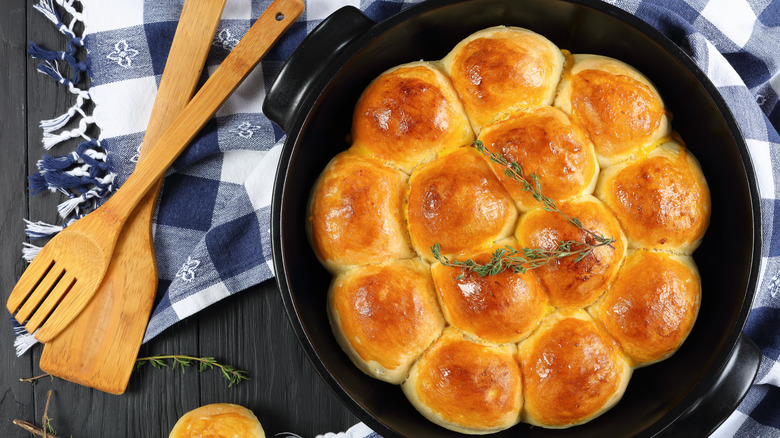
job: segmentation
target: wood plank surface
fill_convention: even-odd
[[[0,264],[0,296],[4,301],[25,266],[20,256],[20,244],[24,238],[24,228],[22,217],[27,216],[28,204],[23,184],[27,173],[26,145],[27,141],[26,120],[27,115],[26,82],[26,21],[27,9],[25,0],[10,0],[4,4],[4,11],[0,16],[0,92],[0,145],[2,152],[0,163],[0,252],[3,258]],[[0,434],[15,427],[10,423],[14,418],[31,419],[34,405],[34,392],[32,387],[13,380],[29,376],[32,370],[32,360],[30,356],[16,358],[13,346],[13,334],[9,320],[5,318],[0,334],[0,402]],[[15,432],[12,436],[25,436],[29,435]]]
[[[120,396],[110,395],[58,379],[41,378],[35,385],[18,380],[39,374],[40,344],[18,359],[14,353],[11,325],[7,317],[0,334],[0,437],[30,437],[29,433],[11,424],[14,418],[40,425],[48,390],[53,390],[48,413],[57,436],[79,438],[102,437],[166,437],[178,418],[187,411],[204,404],[219,402],[239,403],[253,410],[261,421],[269,438],[286,431],[307,438],[324,432],[345,430],[359,420],[345,408],[319,378],[300,347],[286,317],[276,282],[271,280],[218,303],[174,326],[141,348],[140,355],[177,354],[214,357],[219,361],[247,371],[251,380],[229,387],[218,371],[198,372],[196,367],[189,367],[183,375],[180,370],[156,369],[148,365],[133,373],[126,393]],[[73,103],[73,96],[53,80],[35,71],[37,62],[26,55],[28,41],[34,41],[46,49],[57,50],[64,48],[65,40],[46,19],[32,8],[35,2],[20,0],[4,0],[0,23],[0,133],[4,157],[0,161],[0,279],[0,299],[4,302],[25,265],[20,256],[24,232],[23,217],[57,224],[56,206],[63,198],[60,194],[44,193],[29,199],[26,194],[26,176],[35,171],[35,164],[46,152],[41,145],[40,120],[59,116]],[[80,141],[73,140],[56,146],[48,154],[61,155],[71,151]]]

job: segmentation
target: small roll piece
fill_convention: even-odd
[[[383,165],[378,161],[346,151],[334,157],[324,170],[315,184],[308,206],[307,232],[315,252],[325,267],[332,272],[339,272],[350,266],[377,263],[395,259],[412,258],[414,254],[409,242],[404,212],[407,175],[402,172]]]
[[[178,420],[169,434],[169,438],[265,438],[265,433],[259,421],[252,411],[240,405],[223,403],[217,403],[202,406],[186,413]]]
[[[530,180],[532,173],[537,176],[544,195],[556,200],[592,193],[595,187],[599,171],[599,167],[593,146],[588,137],[578,126],[574,125],[565,113],[555,107],[542,107],[531,111],[514,113],[505,120],[486,126],[481,132],[478,139],[488,151],[501,155],[509,162],[514,162],[520,165],[526,178]],[[525,190],[522,183],[506,175],[506,166],[492,161],[486,157],[496,175],[508,190],[522,212],[539,206],[531,193]]]
[[[690,254],[698,247],[709,223],[711,208],[710,192],[698,162],[689,151],[676,142],[667,142],[640,159],[607,168],[601,174],[597,186],[596,193],[615,213],[627,236],[629,248],[652,248],[684,254]]]
[[[552,261],[534,270],[547,290],[552,305],[558,307],[574,306],[585,307],[593,303],[604,291],[614,278],[627,249],[626,238],[614,214],[597,198],[588,195],[578,198],[574,198],[556,203],[557,207],[568,216],[578,218],[584,227],[606,238],[611,238],[616,241],[610,245],[598,246],[579,261],[580,254],[575,254]],[[591,245],[599,245],[594,236],[572,224],[559,213],[538,208],[527,213],[520,218],[515,233],[519,246],[554,251],[560,243],[569,241],[582,242]],[[584,250],[584,246],[574,244],[570,250]]]
[[[498,26],[479,31],[464,39],[452,49],[442,62],[463,102],[475,132],[479,133],[484,125],[504,117],[512,111],[529,109],[552,104],[563,67],[565,59],[559,48],[544,36],[523,28]]]
[[[369,85],[359,100],[353,115],[353,148],[408,172],[421,163],[430,161],[440,154],[471,143],[474,135],[462,104],[449,78],[431,62],[415,62],[398,66],[383,73]]]
[[[463,272],[459,267],[449,267],[437,262],[432,265],[431,271],[445,318],[450,324],[471,335],[489,341],[499,343],[517,342],[528,336],[536,327],[550,309],[546,293],[533,271],[522,273],[516,273],[508,269],[499,274],[488,276],[480,276],[475,273]],[[512,239],[489,251],[469,257],[481,265],[491,260],[493,251],[515,242]]]
[[[614,283],[604,297],[588,310],[601,321],[606,329],[617,341],[634,366],[644,366],[664,360],[677,351],[689,334],[697,317],[701,296],[701,283],[697,267],[691,257],[641,250],[636,250],[629,253]]]
[[[441,253],[448,256],[468,252],[475,252],[489,247],[496,241],[512,234],[518,214],[512,199],[480,154],[472,147],[459,149],[418,168],[411,177],[408,198],[408,222],[411,241],[416,251],[430,261],[434,260],[431,249],[434,244],[440,244]]]
[[[546,319],[538,330],[518,347],[518,356],[522,369],[524,393],[524,407],[523,422],[548,428],[564,428],[585,423],[602,414],[619,401],[625,391],[632,370],[614,340],[584,310],[569,308],[560,310]]]
[[[400,384],[406,377],[411,364],[440,334],[446,324],[440,312],[428,264],[417,259],[354,268],[334,278],[328,295],[328,314],[332,330],[339,344],[357,367],[370,376],[394,384]]]
[[[402,385],[403,392],[418,411],[432,422],[454,431],[467,434],[486,434],[506,429],[518,423],[522,406],[522,393],[520,369],[515,358],[516,348],[514,344],[497,345],[470,339],[453,327],[449,327],[412,368],[409,377]]]
[[[602,166],[608,166],[629,158],[639,156],[665,136],[670,134],[670,123],[661,97],[651,82],[641,73],[627,64],[612,58],[595,55],[572,55],[573,65],[564,75],[555,105],[570,115],[574,121],[585,129],[590,135]]]

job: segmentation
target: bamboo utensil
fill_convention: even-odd
[[[79,384],[118,395],[125,391],[144,335],[156,293],[158,276],[151,230],[153,213],[162,181],[156,182],[133,212],[120,234],[107,272],[95,294],[86,306],[62,332],[44,346],[39,364],[41,369],[50,374]],[[143,159],[190,100],[199,79],[215,34],[226,0],[187,0],[183,7],[139,154],[139,162]]]
[[[10,296],[7,305],[10,312],[15,313],[17,321],[27,321],[25,326],[39,341],[48,342],[63,330],[87,304],[98,288],[107,270],[122,227],[136,206],[197,133],[267,52],[273,43],[295,20],[303,11],[304,5],[301,0],[275,0],[254,24],[165,133],[155,147],[139,165],[119,190],[103,205],[57,234],[41,251],[23,274]]]

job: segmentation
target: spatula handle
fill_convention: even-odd
[[[292,24],[300,15],[304,8],[303,0],[275,0],[250,28],[246,34],[192,99],[182,112],[165,132],[153,149],[139,165],[122,186],[102,208],[112,210],[117,221],[125,220],[145,194],[166,171],[210,118],[261,60],[276,41]]]

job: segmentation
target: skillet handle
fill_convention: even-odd
[[[376,24],[358,9],[350,5],[337,10],[319,24],[302,42],[285,63],[267,93],[263,105],[263,113],[270,119],[278,124],[285,132],[289,131],[302,104],[322,78],[328,64],[328,60],[332,59],[342,51],[347,45]]]
[[[761,350],[743,332],[739,337],[731,354],[719,377],[697,402],[691,406],[675,421],[658,435],[663,437],[698,436],[710,436],[737,407],[749,390],[757,374],[762,356]]]

